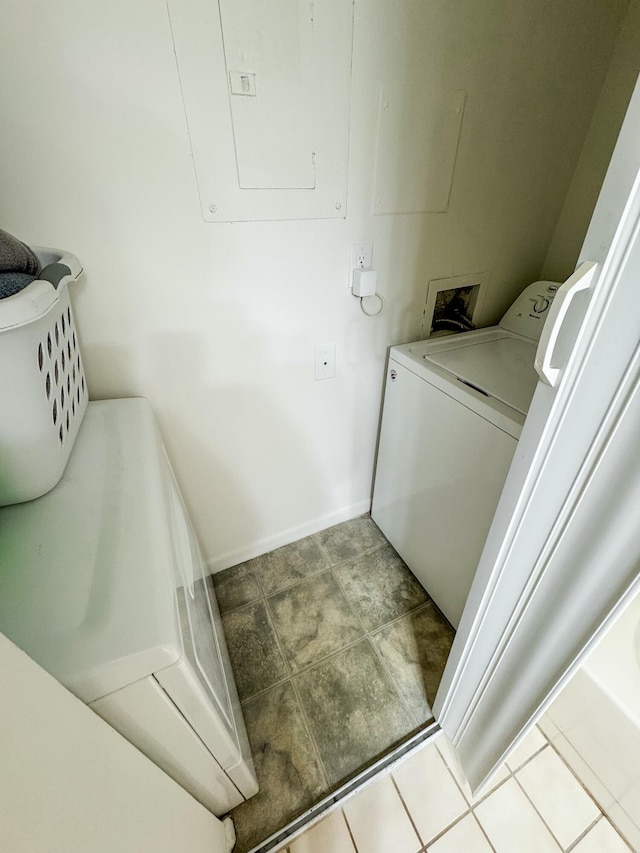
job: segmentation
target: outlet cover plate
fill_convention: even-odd
[[[353,278],[353,270],[357,268],[368,268],[372,266],[372,243],[359,243],[351,245],[350,263],[347,287],[352,288]]]

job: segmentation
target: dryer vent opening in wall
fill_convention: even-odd
[[[479,309],[484,290],[482,286],[488,277],[485,273],[433,280],[429,282],[425,307],[423,315],[422,338],[475,330],[478,324],[478,319],[481,315]]]

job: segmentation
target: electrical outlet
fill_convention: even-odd
[[[352,287],[353,270],[359,268],[359,269],[370,268],[372,265],[372,243],[364,244],[352,244],[351,249],[350,264],[348,280],[348,288]]]
[[[315,381],[333,378],[335,377],[336,344],[330,344],[328,345],[322,345],[315,348]]]

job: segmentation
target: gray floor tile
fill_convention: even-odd
[[[418,724],[423,724],[432,718],[431,709],[454,637],[453,629],[435,607],[431,603],[401,618],[372,635],[371,639],[388,668]]]
[[[256,578],[250,561],[211,575],[212,580],[221,613],[226,613],[252,602],[262,597],[262,592]]]
[[[343,648],[364,635],[364,631],[331,572],[327,571],[268,598],[267,602],[273,617],[273,622],[286,657],[293,671],[297,671]]]
[[[452,632],[419,585],[367,515],[257,558],[213,577],[222,610],[225,632],[240,694],[261,789],[257,796],[233,811],[239,840],[235,853],[245,853],[398,742],[404,740],[428,714],[428,702],[433,700]],[[359,641],[363,623],[370,636]],[[308,668],[291,676],[300,667]]]
[[[361,619],[367,631],[372,631],[417,607],[428,600],[424,590],[390,545],[374,552],[336,567],[334,573],[344,590],[347,597]]]
[[[386,539],[369,516],[363,516],[335,526],[323,531],[316,535],[326,552],[331,566],[362,554],[373,549],[388,544]]]
[[[412,731],[415,725],[368,640],[364,640],[311,668],[294,678],[311,730],[320,752],[329,784],[334,786],[344,780]]]
[[[321,766],[305,725],[301,709],[290,680],[242,705],[260,789],[258,794],[232,811],[238,839],[233,853],[244,853],[317,801],[325,793],[326,783]]]
[[[260,600],[223,616],[223,626],[237,687],[241,699],[245,699],[271,686],[289,675],[289,669],[281,654],[276,637],[264,600]]]
[[[308,537],[280,548],[254,560],[254,568],[266,595],[279,591],[296,583],[328,567],[326,555],[314,537]]]

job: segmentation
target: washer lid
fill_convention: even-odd
[[[460,381],[526,415],[538,380],[533,366],[536,346],[533,342],[498,331],[489,338],[470,345],[461,341],[459,346],[452,342],[452,346],[425,353],[424,359],[442,368],[455,376]]]
[[[167,469],[152,411],[144,399],[90,402],[62,480],[51,492],[33,501],[0,508],[0,630],[80,698],[89,702],[175,662],[183,653],[177,609],[167,509]]]

